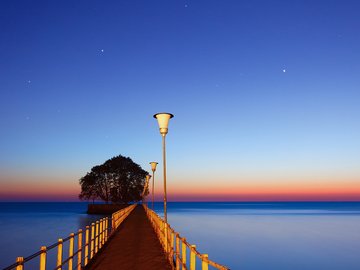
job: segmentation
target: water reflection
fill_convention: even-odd
[[[84,232],[86,226],[90,226],[92,222],[93,223],[107,216],[108,215],[93,215],[83,214],[78,216],[78,228],[82,228]],[[109,215],[108,217],[110,217]]]
[[[209,253],[210,259],[228,266],[232,269],[340,269],[360,269],[359,251],[360,247],[360,215],[357,207],[345,211],[337,209],[320,207],[307,209],[264,209],[258,205],[258,209],[241,209],[245,206],[231,209],[207,208],[195,206],[194,212],[188,205],[183,209],[169,208],[169,221],[174,228],[191,243],[197,244],[198,250],[203,253]]]
[[[87,203],[0,203],[0,237],[1,241],[0,250],[0,268],[5,267],[15,262],[17,256],[21,256],[26,257],[38,251],[41,246],[48,246],[56,242],[60,238],[67,238],[71,232],[76,233],[80,227],[83,229],[88,225],[105,216],[99,215],[86,215]],[[48,253],[48,259],[49,265],[55,265],[55,255],[56,251],[55,249]],[[34,261],[26,264],[26,269],[38,269],[38,259]],[[66,245],[64,245],[64,254],[66,254]]]
[[[247,269],[251,270],[264,269],[344,269],[351,270],[360,269],[360,203],[168,203],[168,216],[171,226],[191,243],[196,244],[199,251],[203,253],[208,253],[210,259],[228,266],[232,269]],[[0,268],[14,263],[17,256],[27,256],[39,250],[40,246],[53,244],[60,238],[65,238],[71,233],[81,229],[104,216],[98,215],[86,215],[86,203],[68,203],[8,204],[0,203]],[[163,203],[155,203],[155,210],[162,216]],[[55,262],[55,254],[54,250],[49,253],[49,260]],[[37,261],[28,265],[26,269],[36,269]]]

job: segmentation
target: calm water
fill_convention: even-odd
[[[199,251],[203,253],[208,253],[210,258],[233,269],[360,269],[360,203],[168,203],[168,218],[171,226],[191,243],[196,244]],[[65,238],[69,233],[85,226],[93,220],[101,217],[85,215],[86,203],[0,203],[0,269],[14,262],[16,256],[27,256],[37,251],[41,245],[48,245],[56,242],[58,238]],[[162,215],[162,204],[156,203],[154,209]]]
[[[92,222],[104,217],[100,215],[86,215],[87,203],[60,203],[52,202],[50,203],[0,203],[0,269],[1,269],[15,262],[17,256],[21,256],[26,257],[38,251],[41,246],[48,246],[56,242],[60,238],[66,238],[72,232],[76,233],[79,228],[84,228]],[[54,263],[56,250],[54,249],[49,254],[48,260],[52,261],[51,266],[55,265]],[[37,260],[32,263],[26,263],[26,269],[39,269],[34,266]],[[49,267],[50,270],[55,267]]]

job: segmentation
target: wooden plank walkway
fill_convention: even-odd
[[[172,268],[169,263],[149,220],[148,219],[142,206],[138,205],[118,229],[113,237],[93,259],[85,269],[108,270],[116,270],[114,269],[129,270],[143,269],[150,270],[171,270]]]

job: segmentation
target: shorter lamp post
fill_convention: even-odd
[[[154,178],[156,169],[158,163],[156,162],[150,162],[151,168],[153,173],[152,178],[152,210],[154,210],[154,182],[155,176]]]

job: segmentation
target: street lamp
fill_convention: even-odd
[[[163,169],[164,189],[164,218],[166,225],[167,223],[167,209],[166,205],[167,201],[166,184],[166,154],[165,141],[165,137],[168,132],[168,124],[170,119],[173,118],[173,115],[169,113],[158,113],[153,116],[153,117],[157,119],[159,126],[160,133],[162,136],[163,159]]]
[[[154,210],[154,178],[155,178],[154,176],[156,169],[158,163],[156,162],[150,162],[151,168],[153,173],[152,178],[152,210]]]

